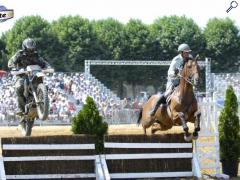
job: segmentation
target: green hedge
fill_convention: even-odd
[[[229,86],[226,92],[225,98],[224,107],[221,112],[219,119],[219,132],[220,152],[220,156],[221,160],[237,160],[240,156],[240,130],[238,112],[238,105],[237,98],[234,92],[233,86]]]
[[[72,132],[75,134],[86,134],[95,135],[95,140],[96,152],[99,153],[103,152],[103,139],[108,130],[108,124],[105,122],[103,122],[103,118],[100,115],[96,105],[94,101],[91,97],[88,96],[86,100],[86,104],[84,104],[83,108],[79,112],[72,120]]]

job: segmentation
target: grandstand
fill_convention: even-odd
[[[212,73],[213,91],[214,91],[213,96],[214,99],[219,109],[218,112],[219,114],[224,104],[224,99],[226,90],[229,85],[232,85],[233,88],[237,97],[239,106],[237,107],[239,108],[238,111],[240,117],[240,73],[220,73],[216,74]]]
[[[136,98],[132,101],[130,101],[126,98],[122,100],[113,92],[88,72],[82,73],[66,73],[60,72],[49,75],[44,79],[49,89],[50,109],[50,114],[48,120],[44,122],[38,120],[36,124],[71,124],[71,119],[82,107],[85,102],[87,95],[93,98],[98,108],[100,113],[107,122],[111,124],[128,123],[135,123],[137,118],[138,111],[141,106],[141,99]],[[14,83],[15,81],[14,77],[9,74],[0,78],[0,125],[17,125],[18,123],[17,118],[14,113],[17,105],[16,103]],[[213,90],[215,98],[220,108],[222,108],[224,100],[223,99],[227,86],[232,85],[233,86],[237,96],[240,100],[240,73],[228,74],[216,74],[212,73]]]
[[[114,114],[116,117],[116,112],[112,113],[116,109],[121,109],[124,105],[118,96],[106,87],[103,84],[90,74],[86,75],[85,73],[55,73],[46,77],[45,82],[48,87],[49,91],[50,107],[49,123],[54,123],[69,124],[71,117],[77,113],[81,108],[85,102],[87,96],[92,97],[95,101],[100,113],[105,119],[109,119]],[[14,84],[15,80],[14,77],[9,74],[8,76],[2,77],[0,83],[0,87],[2,90],[0,93],[0,123],[9,125],[10,124],[17,124],[17,118],[14,114],[14,110],[16,109],[17,105],[15,95],[15,91]]]

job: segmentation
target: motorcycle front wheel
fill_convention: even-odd
[[[48,116],[49,112],[49,101],[47,87],[42,83],[40,83],[37,88],[37,97],[39,102],[37,106],[37,112],[39,119],[44,120],[46,120]]]

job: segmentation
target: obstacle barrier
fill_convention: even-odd
[[[200,178],[201,174],[199,167],[198,157],[193,152],[193,146],[191,142],[185,142],[182,134],[169,134],[165,135],[153,135],[149,136],[141,135],[117,135],[105,136],[104,153],[100,155],[95,155],[94,137],[90,136],[57,136],[33,137],[11,138],[2,138],[2,160],[0,163],[0,170],[1,179],[78,179],[82,178],[103,180],[116,179],[147,178],[163,178],[192,177],[194,176]]]
[[[104,145],[105,147],[105,152],[102,156],[101,154],[100,157],[104,175],[106,180],[111,179],[120,179],[143,178],[165,178],[188,177],[193,177],[202,178],[199,166],[198,158],[194,152],[193,154],[193,147],[191,142],[187,143],[184,141],[183,134],[169,134],[167,135],[154,135],[150,136],[138,135],[122,135],[106,136]]]
[[[78,179],[83,178],[92,179],[96,179],[95,170],[95,166],[96,160],[95,151],[94,138],[90,136],[57,136],[49,137],[45,137],[13,138],[2,138],[1,142],[2,144],[2,160],[0,164],[1,172],[1,179],[57,179]]]

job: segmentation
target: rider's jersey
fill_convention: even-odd
[[[50,67],[50,64],[47,62],[41,57],[39,55],[36,50],[31,56],[30,56],[26,54],[23,50],[20,50],[9,60],[8,65],[9,68],[15,68],[19,69],[24,68],[24,69],[29,65],[38,65],[42,68],[46,68]]]

